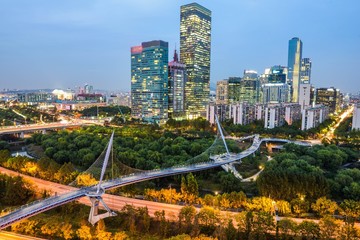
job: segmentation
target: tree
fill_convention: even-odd
[[[90,227],[86,226],[87,225],[83,225],[76,231],[76,235],[81,239],[87,240],[91,240],[92,238],[91,231]]]
[[[332,215],[336,211],[338,207],[336,203],[336,202],[330,200],[325,197],[320,197],[322,198],[317,199],[317,201],[311,205],[312,210],[313,210],[318,213],[319,216]]]
[[[193,195],[197,197],[198,195],[198,184],[195,178],[192,173],[189,173],[187,176],[187,190],[188,194]]]
[[[116,240],[124,240],[128,238],[128,235],[123,231],[119,231],[121,232],[116,232],[113,239]]]
[[[161,237],[166,237],[167,233],[168,235],[168,231],[169,225],[168,227],[168,222],[166,221],[165,212],[164,210],[160,211],[156,211],[154,214],[155,218],[155,220],[159,222],[159,226],[160,232]]]
[[[185,232],[189,232],[190,231],[190,227],[192,224],[196,215],[196,209],[192,206],[185,206],[183,207],[182,207],[179,213],[179,217],[178,215],[180,227],[181,229],[183,225],[184,227]]]
[[[280,214],[285,216],[289,214],[291,214],[291,207],[289,203],[289,202],[282,200],[278,200],[277,202],[276,200],[276,205]]]
[[[297,214],[298,216],[302,213],[307,213],[309,209],[309,202],[302,198],[296,198],[291,201],[291,203],[293,212]]]
[[[256,211],[269,212],[273,212],[274,210],[274,204],[272,199],[265,197],[253,197],[249,203],[248,201],[247,208],[250,211]]]
[[[319,225],[314,222],[304,220],[306,221],[302,221],[298,226],[298,230],[302,237],[308,239],[318,239],[320,235],[320,230]]]
[[[350,224],[353,225],[356,218],[358,218],[360,215],[360,202],[357,202],[353,200],[344,200],[340,205],[340,213],[345,216],[345,222]]]
[[[325,217],[321,218],[319,222],[320,232],[322,239],[334,239],[332,238],[338,239],[339,237],[339,233],[340,227],[342,224],[343,223],[339,220],[337,220],[330,216],[323,216]]]
[[[211,207],[207,206],[205,206],[201,208],[197,216],[198,216],[199,222],[200,223],[206,226],[215,226],[215,225],[219,220],[219,216],[220,212]]]
[[[266,237],[269,232],[274,230],[274,222],[272,214],[268,212],[254,212],[253,215],[253,231],[256,237],[256,239],[260,239],[262,235],[263,236]]]
[[[83,174],[78,175],[76,179],[76,185],[79,186],[91,186],[97,184],[98,181],[94,178],[93,177],[91,174],[87,173],[83,173]]]
[[[63,223],[60,229],[60,233],[62,234],[60,234],[62,238],[67,240],[68,239],[72,239],[74,232],[72,229],[72,225],[68,223],[65,223],[64,225]]]
[[[297,232],[297,225],[295,221],[288,219],[283,219],[279,221],[278,220],[277,225],[278,229],[281,237],[281,239],[291,239],[291,236],[295,236]]]

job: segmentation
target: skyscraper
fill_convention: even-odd
[[[168,85],[169,91],[169,117],[175,118],[179,117],[183,117],[185,109],[184,110],[185,87],[186,75],[186,71],[185,64],[180,63],[178,57],[176,50],[175,49],[173,61],[169,62],[169,81]]]
[[[290,40],[289,39],[288,58],[288,78],[291,88],[291,101],[294,102],[298,102],[299,87],[300,81],[301,60],[302,58],[302,42],[299,38],[295,37]]]
[[[305,58],[301,59],[301,67],[300,80],[300,84],[309,84],[311,80],[311,71],[312,63],[310,58]]]
[[[144,42],[139,46],[131,47],[131,100],[132,116],[135,118],[139,118],[151,122],[161,123],[167,120],[168,116],[168,43],[160,40],[156,41]]]
[[[340,110],[340,97],[341,95],[340,90],[333,87],[329,87],[331,88],[317,88],[316,91],[316,104],[321,104],[329,107],[329,113],[333,113],[339,110]]]
[[[206,115],[206,107],[210,91],[210,60],[211,38],[211,11],[196,3],[193,3],[181,6],[180,23],[180,60],[186,65],[187,75],[187,80],[185,88],[185,107],[188,118],[194,118]]]
[[[259,102],[260,94],[260,82],[259,77],[256,71],[250,70],[244,70],[244,75],[241,81],[240,82],[240,90],[239,101],[242,102],[247,102],[251,104],[254,104]]]

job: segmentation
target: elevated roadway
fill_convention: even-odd
[[[54,123],[34,124],[24,125],[20,125],[0,128],[0,135],[9,134],[18,134],[39,131],[58,129],[62,129],[75,127],[79,127],[92,124],[94,123],[75,122],[65,123],[61,123],[58,122]]]

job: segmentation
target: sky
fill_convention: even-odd
[[[138,45],[145,41],[162,40],[169,42],[170,61],[175,46],[179,47],[180,6],[194,1],[176,0],[19,0],[0,0],[0,89],[73,88],[87,84],[93,85],[96,89],[129,91],[130,87],[130,47]],[[299,37],[303,43],[303,57],[310,57],[312,61],[312,84],[316,87],[337,87],[343,92],[360,93],[360,78],[358,73],[360,65],[360,0],[221,0],[196,1],[212,11],[211,74],[211,85],[215,85],[217,81],[233,76],[242,76],[245,69],[257,70],[260,75],[266,68],[276,65],[287,66],[288,42],[292,37]]]

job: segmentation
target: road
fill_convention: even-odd
[[[353,112],[354,106],[350,106],[346,111],[341,114],[338,120],[335,125],[331,127],[329,131],[328,131],[324,137],[330,140],[332,140],[334,136],[334,132],[339,125]]]
[[[119,211],[127,204],[132,205],[136,207],[141,207],[148,206],[149,213],[152,217],[156,211],[165,210],[169,217],[173,214],[177,215],[182,206],[166,204],[149,201],[141,200],[119,196],[112,195],[108,194],[104,194],[103,198],[105,202],[112,210]],[[38,190],[46,190],[51,192],[51,195],[59,194],[65,194],[77,190],[77,188],[48,181],[32,177],[9,170],[5,168],[0,167],[0,173],[12,176],[21,176],[32,184],[37,187]],[[90,206],[90,200],[86,197],[78,199],[78,202]]]
[[[18,234],[11,232],[4,231],[0,231],[0,239],[3,240],[44,240],[46,239],[39,238],[28,236]]]
[[[75,127],[79,127],[84,125],[87,124],[82,122],[70,123],[64,123],[54,122],[56,123],[36,124],[20,125],[0,128],[0,135],[3,134],[11,134],[25,132],[29,132],[43,130],[54,129],[58,129]]]
[[[127,204],[131,205],[135,207],[147,207],[150,216],[154,216],[154,212],[164,210],[166,214],[166,218],[171,221],[177,221],[177,217],[180,211],[183,206],[178,205],[168,204],[136,199],[117,196],[109,194],[104,194],[103,198],[106,204],[113,210],[117,211],[121,211],[123,207]],[[52,194],[64,194],[75,190],[76,188],[32,177],[22,174],[0,167],[0,173],[5,174],[12,176],[21,176],[28,181],[36,185],[39,190],[47,190],[52,192]],[[90,206],[90,202],[87,197],[83,197],[77,200],[80,203]],[[299,223],[305,220],[318,222],[318,220],[293,218],[287,218],[295,221],[295,222]],[[224,215],[237,214],[232,212],[221,211]],[[360,227],[360,223],[355,223],[356,227]],[[281,216],[280,219],[284,219]],[[196,210],[199,211],[199,209]]]

